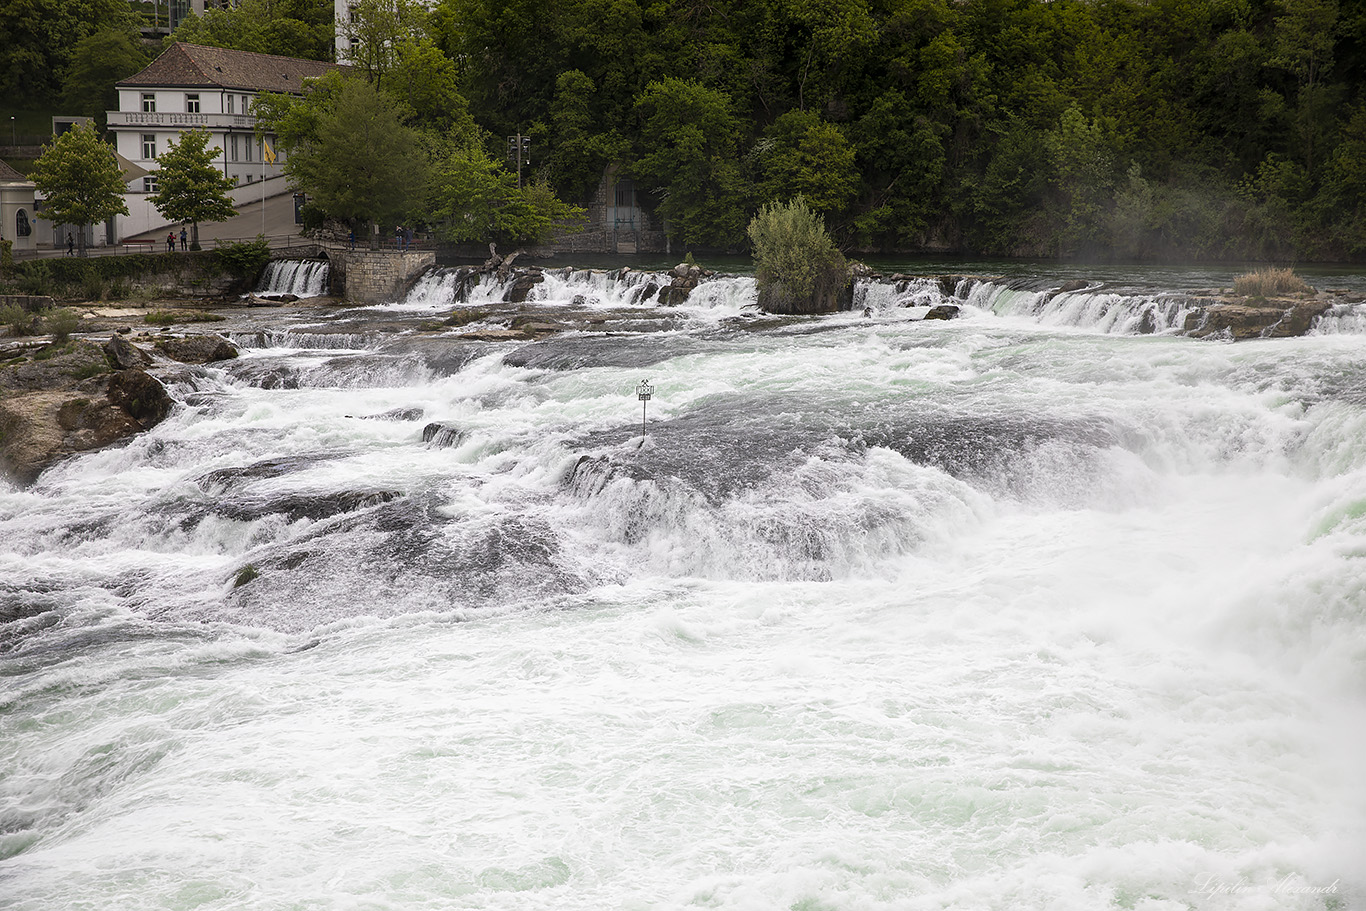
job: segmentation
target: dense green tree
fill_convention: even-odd
[[[759,198],[764,202],[785,202],[800,196],[804,198],[808,206],[823,217],[841,214],[859,189],[853,148],[837,127],[823,121],[814,113],[797,109],[787,112],[775,121],[755,151],[761,177],[758,186]]]
[[[95,117],[103,126],[107,111],[119,109],[115,83],[136,73],[148,64],[148,55],[129,30],[105,29],[81,38],[76,44],[75,58],[67,75],[63,89],[63,105],[68,112]]]
[[[85,37],[103,31],[131,32],[135,24],[135,16],[126,0],[5,0],[0,6],[0,97],[30,105],[50,101],[58,96],[62,80],[77,57],[77,51]]]
[[[826,231],[822,219],[799,198],[791,202],[764,206],[748,225],[747,233],[753,247],[759,305],[765,310],[778,313],[802,313],[825,312],[848,308],[851,281],[846,261]]]
[[[688,246],[731,247],[741,243],[747,220],[747,188],[738,164],[739,124],[727,96],[691,81],[668,79],[651,83],[635,104],[641,122],[639,151],[631,171],[646,190],[659,200],[657,210],[671,234]]]
[[[547,240],[557,225],[572,226],[581,220],[583,210],[563,203],[545,183],[531,183],[518,188],[515,176],[487,152],[479,133],[447,136],[435,150],[428,200],[424,213],[440,237],[453,242],[486,242],[534,243]]]
[[[357,0],[348,4],[350,14],[342,30],[351,45],[348,52],[349,62],[363,72],[372,83],[382,86],[385,77],[399,65],[401,49],[426,37],[426,21],[424,8],[415,0]]]
[[[242,0],[232,7],[207,9],[202,16],[190,16],[183,20],[168,40],[209,46],[326,61],[333,58],[334,31],[331,3],[326,0]]]
[[[170,221],[179,223],[188,222],[192,225],[191,249],[200,250],[198,230],[200,222],[222,221],[235,215],[236,211],[229,194],[235,183],[213,165],[214,159],[222,155],[222,150],[208,147],[210,134],[201,128],[182,132],[180,142],[171,141],[167,149],[158,158],[158,167],[153,173],[159,189],[147,198]]]
[[[83,226],[102,222],[118,214],[129,214],[123,196],[125,184],[112,147],[100,140],[92,125],[79,125],[54,138],[35,162],[29,175],[45,198],[44,216],[59,224]],[[85,255],[84,231],[78,231],[81,256]]]
[[[316,207],[329,216],[355,224],[375,226],[405,219],[419,210],[426,187],[429,162],[421,149],[417,132],[403,123],[395,100],[365,80],[334,73],[311,84],[304,97],[267,96],[257,105],[258,131],[275,133],[279,145],[288,152],[284,168],[293,186],[308,193]]]

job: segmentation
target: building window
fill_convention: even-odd
[[[147,113],[152,113],[156,112],[156,98],[154,93],[145,93],[141,95],[142,112]]]
[[[156,158],[156,136],[153,134],[142,134],[142,158],[145,160],[151,160]]]
[[[251,137],[244,137],[245,161],[249,162],[253,161],[253,142]]]
[[[187,113],[200,113],[200,96],[197,94],[187,94],[185,104]]]
[[[250,107],[250,97],[245,95],[241,96],[242,108],[242,113],[245,114],[249,113]]]
[[[226,113],[231,114],[235,113],[234,109],[235,103],[235,96],[229,93],[226,97]]]
[[[239,136],[236,134],[232,134],[230,138],[230,161],[235,162],[239,161]]]
[[[26,237],[31,235],[31,224],[27,212],[23,209],[19,209],[16,214],[16,233],[17,237]]]
[[[143,178],[143,193],[154,193],[158,191],[158,184],[156,178],[149,176]]]

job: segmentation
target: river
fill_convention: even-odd
[[[1228,283],[1223,275],[1113,270],[1072,296],[1041,293],[1072,272],[1040,270],[959,290],[960,320],[908,320],[944,297],[934,281],[861,287],[856,311],[802,320],[758,316],[750,277],[717,277],[676,310],[639,303],[644,276],[552,275],[528,309],[603,314],[601,328],[503,344],[409,333],[453,307],[451,272],[431,274],[402,301],[267,332],[236,331],[242,358],[174,375],[175,413],[133,442],[59,463],[28,488],[0,487],[0,906],[10,909],[886,909],[1361,909],[1366,895],[1366,323],[1343,310],[1306,338],[1231,343],[1178,336],[1180,309],[1162,292]],[[1331,274],[1316,285],[1360,288],[1357,276]],[[466,307],[500,293],[484,284]]]

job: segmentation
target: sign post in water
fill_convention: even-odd
[[[636,388],[637,397],[642,403],[642,438],[646,437],[646,404],[650,399],[654,391],[654,387],[649,380],[642,380]]]

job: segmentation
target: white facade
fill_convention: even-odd
[[[151,173],[158,168],[157,159],[188,130],[199,128],[209,132],[209,148],[219,151],[214,163],[235,185],[234,199],[243,202],[289,191],[283,176],[285,155],[272,135],[257,138],[254,106],[261,91],[300,94],[307,80],[334,68],[333,64],[177,43],[139,74],[117,84],[118,110],[108,112],[108,130],[113,134],[117,153],[135,167]],[[125,202],[131,214],[118,217],[115,234],[119,239],[170,226],[146,197],[156,190],[155,177],[138,175],[127,183]]]
[[[340,64],[350,64],[354,62],[352,50],[357,43],[352,41],[348,35],[351,15],[351,11],[355,4],[355,0],[334,0],[334,26],[335,60]],[[416,0],[422,5],[430,9],[435,5],[436,0]]]
[[[35,249],[39,238],[39,228],[36,222],[35,185],[0,160],[0,239],[12,241],[14,251],[29,251]]]
[[[158,167],[156,159],[187,130],[201,128],[210,131],[209,147],[221,151],[215,164],[239,187],[283,176],[284,151],[278,150],[274,135],[267,135],[263,141],[255,136],[256,118],[251,112],[257,92],[242,90],[206,90],[202,87],[176,89],[154,88],[119,88],[119,111],[108,113],[108,125],[115,138],[116,150],[122,157],[150,172]],[[125,201],[131,215],[119,216],[118,233],[120,237],[139,234],[168,224],[145,197],[155,189],[154,177],[146,176],[130,181]],[[285,192],[284,181],[274,181],[274,192]],[[268,164],[267,145],[276,159]]]

